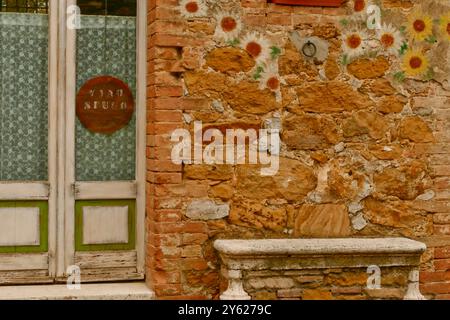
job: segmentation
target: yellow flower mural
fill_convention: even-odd
[[[440,29],[442,37],[447,40],[450,41],[450,12],[447,13],[447,14],[441,17],[440,22]]]
[[[409,49],[405,54],[403,58],[402,68],[405,73],[409,76],[419,76],[423,75],[427,73],[429,68],[429,63],[428,58],[424,55],[420,49]]]
[[[407,25],[407,30],[412,39],[416,41],[423,41],[433,35],[433,19],[428,15],[424,14],[420,11],[416,11],[410,15]]]

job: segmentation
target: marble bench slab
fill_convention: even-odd
[[[425,244],[412,240],[403,238],[349,239],[275,239],[253,240],[217,240],[214,245],[219,254],[229,282],[229,289],[222,294],[221,299],[226,300],[249,300],[250,296],[244,291],[243,286],[242,271],[276,270],[278,271],[287,270],[321,269],[334,268],[359,268],[374,265],[381,267],[411,267],[408,292],[405,299],[424,299],[419,290],[419,276],[420,258],[427,248]]]

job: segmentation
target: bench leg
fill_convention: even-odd
[[[242,276],[242,272],[239,270],[226,270],[226,276],[228,280],[229,284],[228,288],[220,297],[221,300],[239,300],[246,301],[251,300],[251,296],[244,290]]]
[[[414,269],[409,273],[409,278],[408,289],[405,297],[404,300],[426,300],[426,298],[421,294],[420,289],[420,272],[418,269]]]

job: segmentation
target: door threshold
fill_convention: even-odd
[[[155,300],[155,293],[147,287],[145,283],[141,282],[133,283],[121,283],[99,284],[82,284],[80,290],[69,290],[66,285],[52,285],[30,286],[10,286],[0,287],[0,300]]]

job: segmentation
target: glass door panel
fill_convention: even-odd
[[[52,112],[49,106],[50,32],[49,5],[48,1],[20,1],[0,0],[0,284],[22,284],[51,282],[53,263],[50,258],[54,244],[48,235],[54,221],[55,207],[52,202],[53,194],[50,185],[52,169],[49,164],[51,159],[49,134],[51,129],[49,118]]]
[[[120,79],[130,88],[134,97],[136,97],[136,16],[115,16],[121,7],[124,12],[135,12],[136,2],[132,5],[124,6],[123,1],[111,1],[78,1],[81,8],[81,29],[77,31],[76,59],[77,81],[77,92],[89,79],[107,75]],[[136,118],[134,114],[131,120],[126,127],[111,134],[104,134],[92,132],[85,128],[77,118],[76,125],[76,181],[123,181],[136,179]],[[94,2],[98,4],[93,6]]]
[[[3,0],[0,15],[0,181],[48,181],[48,175],[48,19],[48,15],[44,13],[27,13],[31,11],[45,11],[44,5],[41,9],[30,9],[26,7],[8,7]],[[12,12],[13,9],[20,12]]]
[[[69,230],[68,234],[73,234],[72,252],[68,251],[70,261],[81,268],[82,282],[120,280],[138,280],[144,277],[143,268],[139,266],[143,260],[143,253],[138,249],[141,227],[138,228],[137,221],[143,216],[142,203],[138,201],[138,163],[137,151],[138,123],[145,105],[138,106],[137,73],[137,1],[122,1],[114,0],[90,1],[78,0],[77,4],[81,10],[80,27],[73,35],[75,50],[74,56],[67,59],[75,68],[74,83],[76,88],[75,115],[73,121],[75,142],[73,151],[67,144],[68,154],[74,154],[73,182],[74,186],[73,203],[68,205],[71,211],[68,218],[73,222],[74,230]]]

